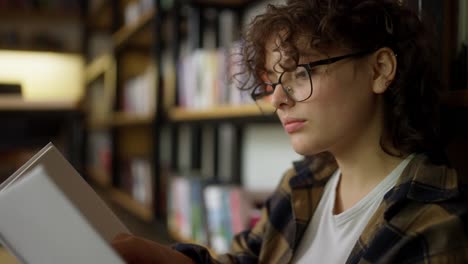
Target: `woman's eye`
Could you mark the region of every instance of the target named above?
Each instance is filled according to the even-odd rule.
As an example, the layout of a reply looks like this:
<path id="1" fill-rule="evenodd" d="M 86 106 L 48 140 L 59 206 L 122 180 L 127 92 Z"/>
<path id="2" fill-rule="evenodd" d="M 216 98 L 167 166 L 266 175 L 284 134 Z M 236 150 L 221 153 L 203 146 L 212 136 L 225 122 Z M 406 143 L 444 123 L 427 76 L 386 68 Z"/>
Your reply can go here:
<path id="1" fill-rule="evenodd" d="M 300 79 L 307 78 L 307 73 L 305 72 L 299 72 L 297 73 L 296 74 L 296 78 Z"/>

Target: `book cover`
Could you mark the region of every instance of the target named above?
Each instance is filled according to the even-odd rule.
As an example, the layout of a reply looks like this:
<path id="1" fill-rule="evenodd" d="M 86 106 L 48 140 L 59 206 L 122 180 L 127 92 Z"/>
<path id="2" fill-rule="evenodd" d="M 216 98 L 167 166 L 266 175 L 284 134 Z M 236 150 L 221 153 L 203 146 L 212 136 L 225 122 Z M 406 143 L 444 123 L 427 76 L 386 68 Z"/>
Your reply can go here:
<path id="1" fill-rule="evenodd" d="M 0 185 L 0 240 L 22 263 L 124 263 L 108 244 L 118 233 L 130 233 L 127 229 L 78 173 L 52 144 L 48 144 L 16 172 Z"/>

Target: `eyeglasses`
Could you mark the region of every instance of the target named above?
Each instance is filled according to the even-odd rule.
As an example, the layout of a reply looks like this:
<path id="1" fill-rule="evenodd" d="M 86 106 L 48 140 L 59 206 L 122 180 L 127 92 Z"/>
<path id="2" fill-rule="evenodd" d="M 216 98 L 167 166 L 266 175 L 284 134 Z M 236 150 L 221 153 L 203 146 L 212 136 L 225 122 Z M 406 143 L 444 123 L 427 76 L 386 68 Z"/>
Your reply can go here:
<path id="1" fill-rule="evenodd" d="M 282 72 L 279 77 L 278 82 L 274 83 L 270 82 L 263 82 L 256 86 L 251 93 L 251 97 L 255 101 L 262 111 L 273 108 L 272 107 L 271 97 L 278 85 L 280 85 L 289 98 L 297 102 L 301 102 L 306 100 L 312 96 L 313 88 L 311 74 L 312 68 L 322 65 L 328 65 L 347 58 L 364 56 L 373 52 L 374 51 L 362 51 L 364 52 L 359 52 L 312 62 L 297 65 L 296 69 Z"/>

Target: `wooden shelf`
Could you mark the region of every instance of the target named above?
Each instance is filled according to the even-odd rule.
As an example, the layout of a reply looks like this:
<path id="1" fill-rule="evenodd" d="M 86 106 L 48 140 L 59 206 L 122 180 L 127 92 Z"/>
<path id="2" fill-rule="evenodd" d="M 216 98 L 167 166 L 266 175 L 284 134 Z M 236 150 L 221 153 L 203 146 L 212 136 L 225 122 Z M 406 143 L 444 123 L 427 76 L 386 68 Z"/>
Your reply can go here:
<path id="1" fill-rule="evenodd" d="M 154 120 L 154 115 L 141 115 L 122 112 L 116 112 L 110 120 L 90 120 L 87 124 L 87 128 L 90 130 L 99 130 L 108 129 L 112 127 L 133 126 L 142 126 L 151 125 Z"/>
<path id="2" fill-rule="evenodd" d="M 128 126 L 147 125 L 151 125 L 154 120 L 154 116 L 152 115 L 144 115 L 134 114 L 122 112 L 116 112 L 118 113 L 114 113 L 111 124 L 114 126 Z"/>
<path id="3" fill-rule="evenodd" d="M 242 105 L 238 106 L 219 106 L 208 109 L 202 110 L 197 110 L 182 108 L 175 108 L 169 111 L 169 118 L 174 121 L 195 121 L 200 120 L 223 119 L 233 118 L 256 117 L 271 117 L 273 114 L 265 114 L 260 111 L 257 105 Z"/>
<path id="4" fill-rule="evenodd" d="M 28 101 L 23 99 L 19 97 L 0 96 L 0 111 L 59 111 L 76 110 L 78 106 L 77 107 L 77 102 L 73 101 Z"/>
<path id="5" fill-rule="evenodd" d="M 111 200 L 117 204 L 133 214 L 143 220 L 149 222 L 154 219 L 154 214 L 152 209 L 145 206 L 135 200 L 128 194 L 115 188 L 110 190 L 110 194 Z"/>
<path id="6" fill-rule="evenodd" d="M 132 24 L 128 25 L 126 25 L 122 28 L 113 34 L 113 37 L 114 47 L 118 48 L 119 47 L 130 40 L 136 33 L 140 31 L 145 27 L 150 24 L 151 20 L 152 21 L 156 14 L 156 10 L 154 9 L 150 10 L 139 18 L 139 20 Z"/>
<path id="7" fill-rule="evenodd" d="M 451 107 L 468 107 L 468 89 L 463 89 L 465 90 L 460 90 L 448 91 L 442 92 L 441 96 L 441 100 L 443 104 Z"/>
<path id="8" fill-rule="evenodd" d="M 112 186 L 111 185 L 111 177 L 104 169 L 96 167 L 90 167 L 86 169 L 92 181 L 94 182 L 101 187 L 105 187 L 104 188 Z"/>
<path id="9" fill-rule="evenodd" d="M 86 126 L 88 130 L 102 130 L 111 128 L 111 124 L 112 122 L 108 120 L 91 120 L 87 122 L 87 126 Z"/>
<path id="10" fill-rule="evenodd" d="M 111 54 L 105 54 L 93 60 L 85 69 L 85 74 L 86 82 L 89 83 L 93 82 L 95 80 L 101 76 L 106 75 L 104 74 L 110 70 L 113 66 L 114 62 L 113 58 Z"/>

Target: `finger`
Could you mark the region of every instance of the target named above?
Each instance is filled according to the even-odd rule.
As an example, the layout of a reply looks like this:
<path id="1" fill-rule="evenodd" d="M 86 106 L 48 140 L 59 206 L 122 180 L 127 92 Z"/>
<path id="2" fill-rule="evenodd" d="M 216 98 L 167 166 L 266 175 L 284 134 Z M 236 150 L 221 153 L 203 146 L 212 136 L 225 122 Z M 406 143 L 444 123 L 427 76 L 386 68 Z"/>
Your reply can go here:
<path id="1" fill-rule="evenodd" d="M 132 238 L 132 235 L 127 233 L 120 233 L 116 235 L 113 239 L 113 241 L 117 241 L 130 238 L 131 236 Z"/>

